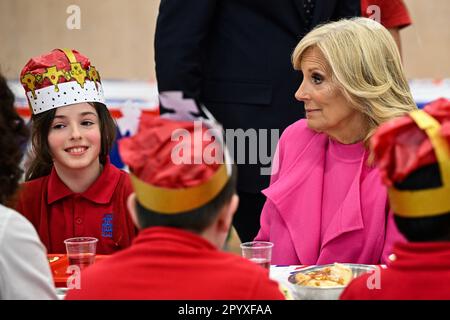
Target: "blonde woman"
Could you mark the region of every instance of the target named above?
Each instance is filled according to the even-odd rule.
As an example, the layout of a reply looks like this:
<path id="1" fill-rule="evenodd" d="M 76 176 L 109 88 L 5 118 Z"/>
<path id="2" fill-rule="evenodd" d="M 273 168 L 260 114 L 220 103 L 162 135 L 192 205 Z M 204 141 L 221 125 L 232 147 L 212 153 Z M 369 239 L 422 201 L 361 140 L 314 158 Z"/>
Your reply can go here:
<path id="1" fill-rule="evenodd" d="M 403 115 L 416 108 L 403 72 L 397 47 L 389 32 L 375 21 L 365 18 L 357 18 L 326 24 L 316 28 L 304 37 L 296 47 L 292 56 L 294 68 L 303 74 L 303 80 L 294 97 L 305 103 L 306 119 L 298 121 L 286 129 L 279 142 L 276 161 L 269 188 L 263 191 L 267 198 L 261 217 L 261 228 L 256 239 L 274 242 L 272 264 L 323 264 L 337 262 L 376 264 L 386 262 L 394 241 L 403 240 L 393 224 L 386 191 L 381 182 L 378 170 L 370 164 L 370 153 L 367 142 L 377 127 L 388 120 Z"/>

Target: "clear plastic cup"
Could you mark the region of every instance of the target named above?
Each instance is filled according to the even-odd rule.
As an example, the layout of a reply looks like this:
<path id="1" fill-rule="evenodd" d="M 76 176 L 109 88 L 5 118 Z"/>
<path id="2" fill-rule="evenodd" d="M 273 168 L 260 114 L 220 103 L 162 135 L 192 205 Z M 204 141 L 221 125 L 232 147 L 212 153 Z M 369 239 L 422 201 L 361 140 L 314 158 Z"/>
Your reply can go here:
<path id="1" fill-rule="evenodd" d="M 268 270 L 270 270 L 272 251 L 274 244 L 270 242 L 260 241 L 254 241 L 250 242 L 246 242 L 241 244 L 240 246 L 242 250 L 242 256 Z"/>
<path id="2" fill-rule="evenodd" d="M 66 246 L 66 250 L 69 263 L 69 265 L 76 265 L 83 269 L 91 265 L 95 262 L 96 250 L 96 246 L 99 239 L 92 237 L 76 237 L 63 240 Z"/>

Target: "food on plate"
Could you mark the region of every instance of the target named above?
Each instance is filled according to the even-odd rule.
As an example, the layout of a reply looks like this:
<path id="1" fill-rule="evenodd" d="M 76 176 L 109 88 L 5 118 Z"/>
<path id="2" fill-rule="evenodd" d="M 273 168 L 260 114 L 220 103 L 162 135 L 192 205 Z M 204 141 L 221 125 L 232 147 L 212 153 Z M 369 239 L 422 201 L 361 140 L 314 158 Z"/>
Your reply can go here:
<path id="1" fill-rule="evenodd" d="M 340 286 L 344 286 L 348 284 L 351 280 L 353 276 L 350 268 L 342 264 L 336 263 L 331 266 L 328 266 L 318 270 L 304 273 L 300 272 L 295 275 L 296 284 L 303 286 L 321 287 Z"/>
<path id="2" fill-rule="evenodd" d="M 52 263 L 60 259 L 60 257 L 56 256 L 52 257 L 48 257 L 49 264 L 50 263 Z"/>

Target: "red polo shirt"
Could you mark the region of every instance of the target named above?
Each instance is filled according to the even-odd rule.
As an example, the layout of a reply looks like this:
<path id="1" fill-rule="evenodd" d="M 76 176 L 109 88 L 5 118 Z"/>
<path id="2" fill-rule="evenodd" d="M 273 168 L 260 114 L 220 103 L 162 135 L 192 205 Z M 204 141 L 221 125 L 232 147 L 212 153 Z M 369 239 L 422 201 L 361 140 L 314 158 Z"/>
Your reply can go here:
<path id="1" fill-rule="evenodd" d="M 361 12 L 363 17 L 370 17 L 374 12 L 367 12 L 368 7 L 374 5 L 379 6 L 380 20 L 382 21 L 378 21 L 385 27 L 389 29 L 390 28 L 397 28 L 401 29 L 411 24 L 411 19 L 408 12 L 403 0 L 361 0 Z"/>
<path id="2" fill-rule="evenodd" d="M 205 239 L 191 232 L 179 229 L 164 227 L 151 227 L 140 231 L 132 246 L 115 254 L 110 257 L 91 266 L 82 271 L 80 289 L 73 289 L 68 292 L 66 299 L 175 299 L 242 300 L 249 300 L 256 299 L 261 300 L 284 299 L 277 283 L 269 279 L 267 271 L 259 266 L 237 255 L 220 251 Z"/>
<path id="3" fill-rule="evenodd" d="M 101 174 L 95 182 L 83 193 L 76 193 L 70 190 L 60 179 L 54 167 L 50 175 L 24 183 L 20 191 L 16 210 L 21 213 L 30 220 L 38 232 L 49 253 L 66 253 L 64 240 L 73 237 L 89 236 L 98 238 L 97 249 L 97 254 L 109 254 L 129 246 L 136 233 L 136 231 L 126 206 L 127 198 L 132 191 L 132 187 L 127 173 L 118 169 L 110 163 L 108 159 Z"/>
<path id="4" fill-rule="evenodd" d="M 394 246 L 394 252 L 396 259 L 388 267 L 388 269 L 381 270 L 379 274 L 364 275 L 352 281 L 344 291 L 340 298 L 346 300 L 400 300 L 406 299 L 410 300 L 427 299 L 436 300 L 441 299 L 450 300 L 450 242 L 437 242 L 435 243 L 399 243 Z"/>

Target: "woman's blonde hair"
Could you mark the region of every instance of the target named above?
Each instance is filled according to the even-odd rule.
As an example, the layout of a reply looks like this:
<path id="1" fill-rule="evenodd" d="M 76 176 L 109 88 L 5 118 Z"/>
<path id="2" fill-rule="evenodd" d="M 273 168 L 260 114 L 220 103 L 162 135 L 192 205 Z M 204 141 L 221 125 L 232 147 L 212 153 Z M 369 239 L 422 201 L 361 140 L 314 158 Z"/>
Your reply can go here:
<path id="1" fill-rule="evenodd" d="M 393 118 L 401 116 L 417 108 L 409 89 L 409 86 L 404 74 L 398 49 L 394 40 L 388 31 L 378 23 L 368 18 L 354 18 L 349 20 L 345 19 L 316 27 L 303 38 L 296 47 L 292 55 L 292 61 L 295 69 L 300 70 L 302 57 L 307 50 L 315 47 L 319 48 L 327 61 L 332 71 L 332 79 L 340 88 L 344 95 L 354 108 L 366 115 L 368 122 L 369 130 L 365 138 L 366 145 L 376 129 L 381 124 Z"/>

